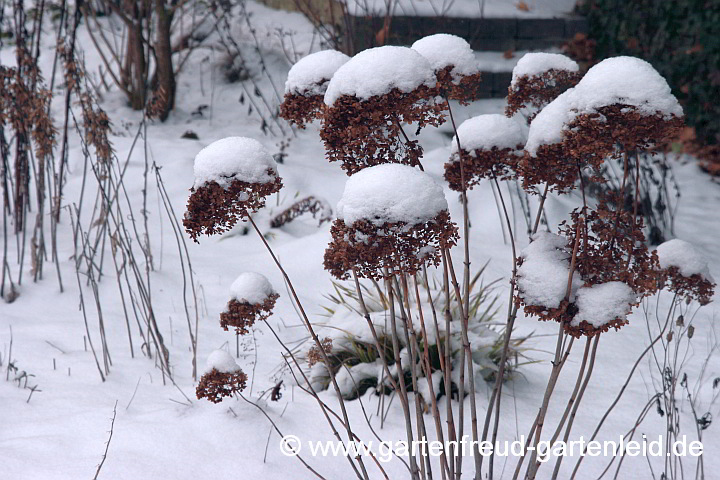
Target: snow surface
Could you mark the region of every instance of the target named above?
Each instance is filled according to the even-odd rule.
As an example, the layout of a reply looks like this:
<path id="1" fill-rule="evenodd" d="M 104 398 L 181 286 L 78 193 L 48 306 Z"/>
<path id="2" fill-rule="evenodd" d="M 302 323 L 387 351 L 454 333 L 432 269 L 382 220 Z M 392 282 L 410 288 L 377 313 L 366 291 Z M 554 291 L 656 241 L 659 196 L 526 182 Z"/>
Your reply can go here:
<path id="1" fill-rule="evenodd" d="M 451 72 L 453 77 L 471 75 L 479 72 L 479 65 L 471 48 L 469 43 L 464 39 L 455 35 L 445 34 L 434 34 L 416 41 L 411 47 L 429 61 L 434 71 L 441 70 L 449 66 L 454 66 Z"/>
<path id="2" fill-rule="evenodd" d="M 384 164 L 363 169 L 348 179 L 341 199 L 337 206 L 337 216 L 349 225 L 359 220 L 368 220 L 377 225 L 389 222 L 403 222 L 412 225 L 429 221 L 442 211 L 447 210 L 448 206 L 442 187 L 433 180 L 431 176 L 416 168 L 400 164 Z"/>
<path id="3" fill-rule="evenodd" d="M 253 272 L 244 272 L 239 275 L 231 285 L 230 290 L 232 298 L 242 303 L 245 302 L 251 304 L 261 304 L 270 296 L 275 293 L 274 289 L 267 278 L 261 274 Z"/>
<path id="4" fill-rule="evenodd" d="M 329 83 L 325 94 L 324 101 L 326 105 L 333 105 L 338 98 L 344 95 L 355 96 L 363 101 L 372 97 L 385 94 L 396 88 L 402 92 L 407 93 L 422 85 L 433 86 L 436 81 L 433 70 L 429 62 L 415 50 L 406 47 L 388 46 L 382 46 L 365 50 L 357 54 L 349 61 L 339 68 Z"/>
<path id="5" fill-rule="evenodd" d="M 677 267 L 681 275 L 687 277 L 698 275 L 711 282 L 715 282 L 710 272 L 707 258 L 692 243 L 679 239 L 673 239 L 660 244 L 656 249 L 661 269 L 666 269 L 672 267 Z"/>
<path id="6" fill-rule="evenodd" d="M 193 168 L 195 180 L 194 189 L 213 181 L 226 188 L 235 180 L 258 184 L 270 183 L 276 179 L 277 165 L 271 154 L 256 140 L 244 137 L 227 137 L 216 141 L 205 147 L 196 155 Z M 270 169 L 273 173 L 268 173 Z"/>
<path id="7" fill-rule="evenodd" d="M 553 69 L 571 72 L 576 72 L 580 69 L 577 63 L 565 55 L 555 53 L 533 52 L 524 54 L 517 63 L 512 72 L 512 77 L 511 86 L 514 86 L 519 78 L 526 76 L 535 76 Z"/>
<path id="8" fill-rule="evenodd" d="M 586 287 L 582 287 L 577 290 L 575 302 L 578 310 L 570 324 L 578 327 L 583 320 L 597 328 L 602 327 L 617 318 L 623 319 L 631 310 L 630 304 L 637 302 L 637 296 L 625 282 L 614 281 Z"/>
<path id="9" fill-rule="evenodd" d="M 341 66 L 351 59 L 350 57 L 341 52 L 334 50 L 323 50 L 306 56 L 295 63 L 288 73 L 287 79 L 285 85 L 285 93 L 290 94 L 313 95 L 324 95 L 329 81 Z"/>
<path id="10" fill-rule="evenodd" d="M 578 0 L 528 0 L 523 3 L 526 8 L 519 8 L 520 2 L 511 0 L 484 0 L 480 2 L 476 0 L 426 0 L 422 1 L 408 0 L 399 0 L 392 4 L 392 11 L 395 16 L 455 17 L 472 18 L 554 18 L 561 17 L 571 14 Z M 374 15 L 384 18 L 388 10 L 388 4 L 386 0 L 348 0 L 347 5 L 350 14 L 358 16 Z"/>
<path id="11" fill-rule="evenodd" d="M 553 308 L 558 308 L 566 295 L 570 270 L 569 254 L 566 250 L 566 239 L 562 236 L 546 232 L 540 232 L 535 235 L 532 242 L 520 252 L 523 262 L 517 272 L 517 284 L 526 305 Z M 583 283 L 578 273 L 574 271 L 569 299 L 573 301 L 577 290 Z"/>
<path id="12" fill-rule="evenodd" d="M 488 151 L 494 148 L 501 149 L 509 148 L 514 149 L 526 143 L 526 135 L 520 124 L 513 119 L 500 114 L 486 114 L 474 117 L 465 121 L 458 127 L 457 136 L 460 140 L 460 145 L 463 150 L 471 152 L 475 150 Z M 457 142 L 454 137 L 451 149 L 452 153 L 457 153 Z"/>
<path id="13" fill-rule="evenodd" d="M 241 368 L 230 354 L 224 350 L 216 349 L 208 356 L 204 373 L 208 373 L 214 369 L 222 373 L 234 373 L 241 370 Z"/>

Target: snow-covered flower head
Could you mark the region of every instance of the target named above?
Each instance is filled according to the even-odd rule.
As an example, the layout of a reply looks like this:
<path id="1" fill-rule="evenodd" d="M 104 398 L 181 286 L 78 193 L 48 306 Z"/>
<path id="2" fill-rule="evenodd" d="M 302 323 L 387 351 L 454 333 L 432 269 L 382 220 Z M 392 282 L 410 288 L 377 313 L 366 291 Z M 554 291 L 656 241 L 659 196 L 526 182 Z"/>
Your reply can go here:
<path id="1" fill-rule="evenodd" d="M 304 129 L 306 123 L 321 117 L 324 110 L 324 96 L 330 80 L 338 69 L 351 58 L 337 50 L 323 50 L 306 56 L 301 59 L 290 69 L 285 85 L 285 92 L 284 99 L 280 107 L 280 116 Z"/>
<path id="2" fill-rule="evenodd" d="M 581 77 L 577 63 L 565 55 L 539 52 L 525 54 L 518 62 L 513 70 L 511 83 L 508 90 L 507 105 L 505 112 L 507 116 L 512 116 L 522 109 L 529 110 L 528 123 L 533 119 L 537 112 L 564 92 L 577 84 Z"/>
<path id="3" fill-rule="evenodd" d="M 459 126 L 456 137 L 452 141 L 450 161 L 445 164 L 445 178 L 453 190 L 459 191 L 463 189 L 462 178 L 464 172 L 465 188 L 471 188 L 484 178 L 509 179 L 514 177 L 514 169 L 523 152 L 526 137 L 522 127 L 514 120 L 499 114 L 485 114 L 468 119 Z"/>
<path id="4" fill-rule="evenodd" d="M 480 67 L 469 43 L 463 38 L 453 35 L 440 33 L 428 36 L 416 41 L 411 48 L 419 53 L 429 61 L 435 73 L 437 80 L 438 93 L 445 98 L 458 100 L 464 103 L 477 99 L 479 95 L 479 87 L 481 79 Z"/>
<path id="5" fill-rule="evenodd" d="M 344 170 L 350 175 L 369 166 L 385 163 L 400 163 L 414 166 L 418 165 L 422 150 L 417 141 L 409 139 L 401 124 L 417 123 L 419 127 L 438 125 L 444 120 L 442 113 L 444 106 L 434 103 L 436 78 L 429 62 L 415 50 L 406 47 L 384 46 L 366 50 L 359 53 L 337 70 L 328 84 L 324 99 L 326 107 L 321 134 L 329 161 L 340 161 Z"/>
<path id="6" fill-rule="evenodd" d="M 238 276 L 230 287 L 231 298 L 227 305 L 226 311 L 220 314 L 220 324 L 226 332 L 229 327 L 234 327 L 237 334 L 243 335 L 248 333 L 250 328 L 257 322 L 267 319 L 272 312 L 276 301 L 279 297 L 266 277 L 260 274 L 252 272 L 244 272 Z"/>
<path id="7" fill-rule="evenodd" d="M 565 128 L 567 137 L 571 144 L 573 156 L 580 157 L 590 154 L 605 156 L 614 153 L 618 145 L 625 151 L 647 150 L 674 137 L 683 125 L 683 110 L 671 91 L 667 81 L 646 61 L 637 58 L 624 56 L 606 59 L 592 67 L 578 83 L 569 98 L 570 114 Z"/>
<path id="8" fill-rule="evenodd" d="M 668 289 L 682 297 L 696 300 L 702 305 L 709 303 L 714 293 L 715 282 L 709 270 L 708 261 L 693 244 L 679 239 L 672 239 L 658 246 L 656 251 L 659 263 L 661 280 Z"/>
<path id="9" fill-rule="evenodd" d="M 247 380 L 247 376 L 241 369 L 230 354 L 223 350 L 214 350 L 208 357 L 205 371 L 202 376 L 196 388 L 196 397 L 199 399 L 206 398 L 213 403 L 220 403 L 224 398 L 240 392 L 245 388 Z"/>
<path id="10" fill-rule="evenodd" d="M 331 231 L 333 238 L 325 253 L 325 268 L 336 278 L 345 279 L 353 268 L 360 277 L 377 279 L 396 273 L 414 273 L 425 264 L 438 265 L 442 248 L 448 248 L 454 244 L 457 238 L 457 228 L 450 220 L 447 203 L 441 186 L 434 182 L 430 176 L 412 167 L 396 164 L 387 164 L 370 167 L 352 176 L 346 184 L 344 194 L 337 208 L 338 218 L 333 224 Z"/>
<path id="11" fill-rule="evenodd" d="M 194 181 L 183 222 L 186 230 L 195 242 L 200 234 L 210 235 L 226 231 L 233 227 L 239 219 L 263 207 L 267 196 L 282 189 L 282 180 L 278 174 L 276 162 L 270 154 L 258 141 L 243 137 L 228 137 L 212 143 L 200 151 L 195 158 L 194 167 Z"/>

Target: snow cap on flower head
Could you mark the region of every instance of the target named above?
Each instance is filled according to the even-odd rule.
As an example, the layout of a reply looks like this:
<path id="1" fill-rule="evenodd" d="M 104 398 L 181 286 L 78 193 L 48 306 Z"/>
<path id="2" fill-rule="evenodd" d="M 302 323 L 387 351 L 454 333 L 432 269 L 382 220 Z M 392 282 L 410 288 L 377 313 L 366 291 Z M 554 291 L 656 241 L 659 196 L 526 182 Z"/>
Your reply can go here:
<path id="1" fill-rule="evenodd" d="M 201 150 L 196 156 L 194 164 L 194 184 L 191 190 L 183 223 L 187 232 L 195 242 L 200 234 L 210 235 L 223 232 L 232 228 L 239 219 L 263 207 L 267 196 L 280 190 L 282 186 L 282 180 L 277 172 L 277 165 L 272 156 L 260 143 L 253 139 L 242 137 L 229 137 L 214 142 Z"/>
<path id="2" fill-rule="evenodd" d="M 220 320 L 221 327 L 226 331 L 230 327 L 234 327 L 237 334 L 243 335 L 248 333 L 250 329 L 256 322 L 266 320 L 270 315 L 279 296 L 265 276 L 252 272 L 244 272 L 238 276 L 230 287 L 231 298 L 227 305 L 226 311 L 221 313 Z"/>
<path id="3" fill-rule="evenodd" d="M 661 271 L 662 279 L 669 290 L 683 297 L 695 299 L 702 305 L 709 303 L 714 293 L 715 282 L 710 272 L 707 259 L 694 244 L 678 239 L 672 239 L 658 246 L 656 250 Z"/>
<path id="4" fill-rule="evenodd" d="M 240 392 L 245 388 L 247 380 L 247 376 L 241 369 L 230 354 L 223 350 L 214 350 L 209 356 L 207 360 L 206 369 L 201 378 L 196 389 L 196 397 L 199 399 L 206 398 L 213 403 L 220 403 L 224 398 Z"/>
<path id="5" fill-rule="evenodd" d="M 324 96 L 330 80 L 338 69 L 351 58 L 337 50 L 324 50 L 307 55 L 299 60 L 290 70 L 285 85 L 285 96 L 280 108 L 280 116 L 293 123 L 303 128 L 307 122 L 320 118 L 324 110 Z"/>
<path id="6" fill-rule="evenodd" d="M 447 203 L 442 188 L 426 173 L 408 166 L 396 164 L 386 164 L 367 168 L 352 176 L 347 182 L 343 196 L 337 207 L 338 218 L 333 224 L 331 231 L 333 239 L 325 253 L 325 268 L 338 278 L 346 278 L 353 268 L 360 277 L 379 279 L 387 273 L 414 273 L 425 264 L 438 264 L 441 250 L 453 245 L 457 238 L 457 228 L 450 220 Z"/>

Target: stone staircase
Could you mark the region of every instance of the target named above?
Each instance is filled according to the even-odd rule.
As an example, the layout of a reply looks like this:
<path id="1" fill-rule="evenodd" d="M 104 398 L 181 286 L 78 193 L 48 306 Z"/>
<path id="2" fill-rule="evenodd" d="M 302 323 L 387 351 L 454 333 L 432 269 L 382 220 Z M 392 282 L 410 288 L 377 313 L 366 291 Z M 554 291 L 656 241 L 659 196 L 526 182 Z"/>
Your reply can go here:
<path id="1" fill-rule="evenodd" d="M 410 45 L 416 40 L 425 36 L 437 33 L 449 33 L 465 38 L 471 45 L 474 50 L 482 52 L 496 52 L 538 50 L 557 48 L 577 34 L 587 32 L 587 22 L 585 18 L 576 16 L 557 18 L 475 18 L 395 16 L 392 20 L 385 44 L 398 45 Z M 383 32 L 384 17 L 351 17 L 353 40 L 356 49 L 368 48 L 377 45 L 378 32 Z M 482 94 L 484 98 L 505 98 L 511 78 L 511 72 L 515 62 L 507 62 L 510 66 L 504 70 L 493 69 L 483 72 Z"/>

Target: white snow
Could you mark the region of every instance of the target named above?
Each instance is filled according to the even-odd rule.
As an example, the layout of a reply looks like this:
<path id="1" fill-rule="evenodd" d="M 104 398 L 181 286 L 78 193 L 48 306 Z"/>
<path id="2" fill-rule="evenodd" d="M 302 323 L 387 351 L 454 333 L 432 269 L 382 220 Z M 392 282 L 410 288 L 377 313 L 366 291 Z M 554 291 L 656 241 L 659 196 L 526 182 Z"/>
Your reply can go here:
<path id="1" fill-rule="evenodd" d="M 463 150 L 471 152 L 475 150 L 489 151 L 494 148 L 501 149 L 522 147 L 526 142 L 526 136 L 520 124 L 512 119 L 500 114 L 486 114 L 473 117 L 465 121 L 458 127 L 457 136 L 460 140 L 460 145 Z M 457 153 L 457 142 L 454 137 L 451 149 L 452 153 Z"/>
<path id="2" fill-rule="evenodd" d="M 479 70 L 479 65 L 471 48 L 469 43 L 464 39 L 455 35 L 445 34 L 437 34 L 428 36 L 416 41 L 411 48 L 419 53 L 428 60 L 435 71 L 441 70 L 449 66 L 453 66 L 452 73 L 454 78 L 461 76 L 476 74 Z"/>
<path id="3" fill-rule="evenodd" d="M 629 286 L 623 282 L 613 281 L 578 289 L 575 302 L 578 311 L 570 323 L 574 326 L 579 326 L 581 322 L 585 321 L 594 327 L 599 328 L 617 318 L 624 318 L 631 310 L 630 304 L 637 300 L 637 296 Z"/>
<path id="4" fill-rule="evenodd" d="M 376 379 L 379 384 L 380 380 L 384 368 L 381 360 L 379 359 L 372 363 L 362 362 L 352 366 L 344 366 L 340 368 L 336 374 L 336 381 L 343 396 L 348 397 L 353 396 L 353 394 L 364 380 L 369 379 Z"/>
<path id="5" fill-rule="evenodd" d="M 697 274 L 701 276 L 706 280 L 713 282 L 713 278 L 710 273 L 707 260 L 703 254 L 692 244 L 686 241 L 678 239 L 673 239 L 660 244 L 656 249 L 661 269 L 666 269 L 672 267 L 677 267 L 682 276 L 689 277 Z"/>
<path id="6" fill-rule="evenodd" d="M 528 137 L 525 149 L 531 156 L 535 157 L 540 146 L 558 143 L 562 141 L 563 137 L 564 126 L 570 120 L 569 102 L 569 98 L 572 93 L 573 89 L 569 89 L 543 108 L 532 121 L 529 128 Z"/>
<path id="7" fill-rule="evenodd" d="M 241 370 L 241 367 L 236 362 L 234 358 L 227 352 L 224 350 L 218 349 L 211 352 L 207 359 L 204 373 L 208 373 L 214 369 L 222 373 L 233 373 Z"/>
<path id="8" fill-rule="evenodd" d="M 253 272 L 244 272 L 237 277 L 230 287 L 231 298 L 243 303 L 244 302 L 251 304 L 261 304 L 270 296 L 275 293 L 274 289 L 266 277 L 261 274 Z"/>
<path id="9" fill-rule="evenodd" d="M 514 86 L 519 78 L 526 76 L 536 76 L 552 69 L 572 72 L 576 72 L 580 69 L 577 63 L 565 55 L 555 53 L 533 52 L 525 54 L 517 63 L 512 72 L 512 77 L 511 86 Z"/>
<path id="10" fill-rule="evenodd" d="M 517 283 L 525 304 L 531 306 L 541 306 L 549 308 L 557 308 L 564 299 L 567 291 L 570 268 L 570 255 L 566 250 L 566 239 L 562 236 L 546 232 L 539 232 L 533 238 L 533 242 L 523 249 L 520 254 L 523 259 L 522 265 L 518 268 L 517 277 Z M 575 272 L 573 276 L 569 300 L 573 301 L 577 289 L 583 284 L 579 274 Z"/>
<path id="11" fill-rule="evenodd" d="M 357 54 L 353 58 L 338 69 L 328 85 L 324 100 L 325 104 L 332 105 L 340 97 L 344 95 L 355 96 L 363 101 L 375 96 L 385 94 L 396 88 L 402 92 L 407 93 L 422 85 L 432 86 L 436 81 L 433 70 L 429 62 L 415 50 L 406 47 L 388 46 L 383 46 L 365 50 Z"/>
<path id="12" fill-rule="evenodd" d="M 305 56 L 292 66 L 288 74 L 285 86 L 285 94 L 320 95 L 324 95 L 328 83 L 338 69 L 350 59 L 350 57 L 336 50 L 324 50 Z"/>
<path id="13" fill-rule="evenodd" d="M 441 186 L 434 181 L 430 175 L 410 166 L 399 164 L 383 164 L 364 169 L 348 179 L 341 199 L 337 206 L 337 216 L 349 225 L 359 220 L 366 219 L 378 225 L 388 222 L 405 222 L 412 225 L 429 221 L 440 212 L 449 208 Z"/>
<path id="14" fill-rule="evenodd" d="M 276 179 L 277 165 L 271 154 L 256 140 L 244 137 L 227 137 L 216 141 L 205 147 L 196 155 L 193 168 L 195 180 L 194 187 L 196 188 L 213 181 L 226 189 L 235 179 L 249 183 L 270 183 Z M 273 173 L 268 173 L 270 169 Z"/>
<path id="15" fill-rule="evenodd" d="M 590 113 L 601 107 L 617 103 L 635 106 L 639 112 L 648 115 L 652 115 L 658 112 L 666 117 L 683 115 L 682 108 L 672 93 L 666 80 L 647 62 L 639 58 L 624 56 L 605 59 L 588 70 L 588 71 L 576 86 L 571 96 L 571 109 L 580 114 Z"/>

